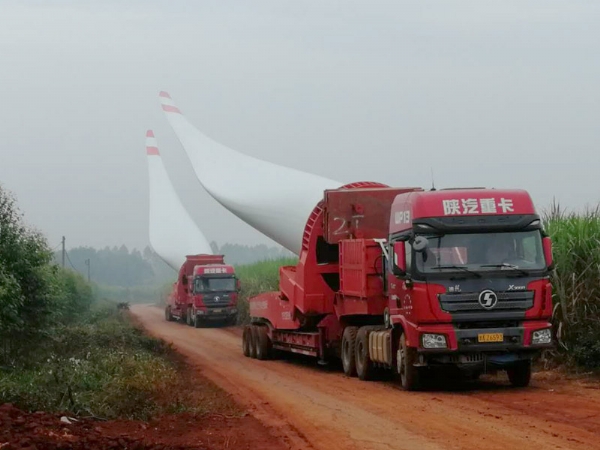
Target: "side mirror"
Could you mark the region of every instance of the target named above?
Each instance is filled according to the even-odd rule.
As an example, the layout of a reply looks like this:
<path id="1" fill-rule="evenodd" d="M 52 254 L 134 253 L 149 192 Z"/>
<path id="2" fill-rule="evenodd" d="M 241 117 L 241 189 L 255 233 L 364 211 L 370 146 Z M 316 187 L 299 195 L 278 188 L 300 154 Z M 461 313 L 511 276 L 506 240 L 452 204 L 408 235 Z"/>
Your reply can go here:
<path id="1" fill-rule="evenodd" d="M 542 241 L 543 243 L 543 248 L 546 265 L 549 269 L 553 268 L 552 242 L 550 237 L 544 237 Z"/>
<path id="2" fill-rule="evenodd" d="M 392 267 L 392 271 L 394 275 L 398 276 L 402 276 L 406 275 L 406 257 L 405 253 L 406 245 L 404 241 L 400 241 L 393 244 L 393 254 L 394 252 Z"/>

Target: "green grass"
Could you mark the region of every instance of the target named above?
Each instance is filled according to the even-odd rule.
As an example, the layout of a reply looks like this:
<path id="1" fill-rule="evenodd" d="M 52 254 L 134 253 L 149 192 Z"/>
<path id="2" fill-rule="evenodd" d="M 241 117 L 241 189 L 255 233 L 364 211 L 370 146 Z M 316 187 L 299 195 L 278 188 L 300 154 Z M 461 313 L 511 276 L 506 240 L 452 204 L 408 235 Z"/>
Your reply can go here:
<path id="1" fill-rule="evenodd" d="M 242 288 L 238 305 L 239 313 L 238 322 L 243 324 L 249 322 L 248 299 L 260 293 L 270 291 L 278 290 L 279 282 L 279 268 L 283 266 L 293 265 L 297 264 L 297 258 L 282 258 L 284 259 L 269 260 L 241 266 L 236 266 L 236 273 L 240 280 Z"/>
<path id="2" fill-rule="evenodd" d="M 555 269 L 552 279 L 554 295 L 554 311 L 553 320 L 559 344 L 554 356 L 557 361 L 569 363 L 593 369 L 600 369 L 600 209 L 590 210 L 580 214 L 564 212 L 559 206 L 555 205 L 545 218 L 545 226 L 553 241 Z"/>
<path id="3" fill-rule="evenodd" d="M 109 418 L 130 418 L 145 419 L 158 414 L 198 408 L 184 396 L 177 394 L 174 386 L 179 380 L 177 363 L 172 350 L 164 342 L 147 336 L 132 325 L 126 313 L 117 311 L 115 305 L 104 301 L 74 324 L 62 327 L 50 335 L 46 342 L 37 349 L 35 359 L 25 362 L 19 366 L 0 370 L 0 403 L 11 403 L 25 410 L 67 411 L 75 415 Z"/>

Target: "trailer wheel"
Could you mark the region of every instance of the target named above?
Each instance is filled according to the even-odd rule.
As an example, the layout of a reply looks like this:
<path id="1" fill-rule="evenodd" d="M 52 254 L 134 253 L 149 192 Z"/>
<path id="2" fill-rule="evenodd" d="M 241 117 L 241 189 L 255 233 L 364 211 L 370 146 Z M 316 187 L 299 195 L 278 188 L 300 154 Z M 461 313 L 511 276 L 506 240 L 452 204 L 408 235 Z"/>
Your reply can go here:
<path id="1" fill-rule="evenodd" d="M 419 369 L 414 366 L 417 358 L 415 349 L 407 346 L 405 335 L 403 332 L 400 336 L 398 348 L 396 356 L 396 368 L 402 388 L 409 391 L 418 389 L 420 384 Z"/>
<path id="2" fill-rule="evenodd" d="M 260 360 L 266 360 L 270 358 L 271 352 L 271 342 L 267 330 L 266 326 L 255 326 L 256 334 L 256 358 Z"/>
<path id="3" fill-rule="evenodd" d="M 252 358 L 256 358 L 257 356 L 257 342 L 255 326 L 250 324 L 249 329 L 248 337 L 249 343 L 249 348 L 250 354 L 248 355 Z"/>
<path id="4" fill-rule="evenodd" d="M 367 327 L 361 327 L 358 331 L 356 339 L 355 350 L 355 361 L 357 374 L 360 380 L 370 380 L 373 375 L 374 368 L 369 356 L 369 331 Z"/>
<path id="5" fill-rule="evenodd" d="M 251 342 L 250 344 L 251 338 L 251 331 L 249 326 L 245 326 L 243 331 L 242 342 L 242 347 L 244 356 L 249 357 L 251 356 L 251 348 L 250 350 Z"/>
<path id="6" fill-rule="evenodd" d="M 165 311 L 165 320 L 169 322 L 173 320 L 173 317 L 171 313 L 171 308 L 170 306 L 166 306 Z"/>
<path id="7" fill-rule="evenodd" d="M 519 362 L 512 367 L 507 370 L 509 380 L 511 384 L 515 387 L 525 387 L 529 385 L 531 377 L 531 360 Z"/>
<path id="8" fill-rule="evenodd" d="M 358 327 L 353 326 L 349 326 L 344 329 L 342 340 L 342 361 L 344 373 L 348 376 L 353 377 L 357 376 L 356 367 L 356 338 L 358 330 Z"/>

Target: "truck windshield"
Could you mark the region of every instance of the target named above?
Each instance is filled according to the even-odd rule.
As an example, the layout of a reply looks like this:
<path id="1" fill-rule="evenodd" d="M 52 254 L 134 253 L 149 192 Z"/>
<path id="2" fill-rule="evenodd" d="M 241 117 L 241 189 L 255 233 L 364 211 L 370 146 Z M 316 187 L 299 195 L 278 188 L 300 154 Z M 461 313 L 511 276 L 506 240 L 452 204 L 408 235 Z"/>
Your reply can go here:
<path id="1" fill-rule="evenodd" d="M 531 270 L 541 270 L 546 268 L 540 230 L 521 232 L 453 234 L 430 236 L 425 236 L 428 240 L 428 245 L 424 252 L 415 253 L 417 269 L 423 273 L 439 273 L 449 271 L 466 271 L 477 272 L 499 270 L 511 270 L 524 275 Z"/>
<path id="2" fill-rule="evenodd" d="M 227 277 L 225 278 L 221 277 L 217 278 L 197 277 L 195 280 L 195 292 L 204 292 L 227 291 L 236 291 L 236 282 L 234 277 Z"/>

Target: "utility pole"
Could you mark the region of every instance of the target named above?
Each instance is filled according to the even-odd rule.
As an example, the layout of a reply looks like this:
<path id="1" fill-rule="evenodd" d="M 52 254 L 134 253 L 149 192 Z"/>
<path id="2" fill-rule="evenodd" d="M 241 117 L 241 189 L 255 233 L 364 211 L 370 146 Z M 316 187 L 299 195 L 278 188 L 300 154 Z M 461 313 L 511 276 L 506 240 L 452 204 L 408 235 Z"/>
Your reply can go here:
<path id="1" fill-rule="evenodd" d="M 88 269 L 88 283 L 90 283 L 91 277 L 90 275 L 91 271 L 91 261 L 89 258 L 85 260 L 85 263 Z"/>
<path id="2" fill-rule="evenodd" d="M 62 266 L 64 269 L 65 265 L 65 257 L 66 253 L 65 246 L 65 236 L 63 236 L 62 239 Z"/>

